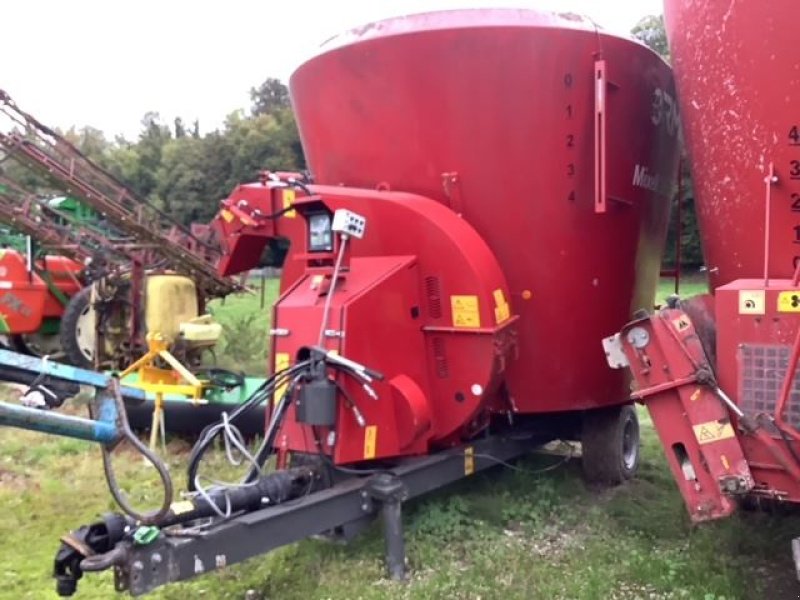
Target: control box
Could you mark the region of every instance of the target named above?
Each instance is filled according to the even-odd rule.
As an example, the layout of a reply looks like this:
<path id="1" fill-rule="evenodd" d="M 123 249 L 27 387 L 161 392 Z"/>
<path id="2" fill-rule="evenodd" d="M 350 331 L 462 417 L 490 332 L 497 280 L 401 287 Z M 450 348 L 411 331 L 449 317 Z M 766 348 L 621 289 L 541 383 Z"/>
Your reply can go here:
<path id="1" fill-rule="evenodd" d="M 366 220 L 364 217 L 345 209 L 337 209 L 334 214 L 332 226 L 332 230 L 358 239 L 363 238 L 365 232 Z"/>

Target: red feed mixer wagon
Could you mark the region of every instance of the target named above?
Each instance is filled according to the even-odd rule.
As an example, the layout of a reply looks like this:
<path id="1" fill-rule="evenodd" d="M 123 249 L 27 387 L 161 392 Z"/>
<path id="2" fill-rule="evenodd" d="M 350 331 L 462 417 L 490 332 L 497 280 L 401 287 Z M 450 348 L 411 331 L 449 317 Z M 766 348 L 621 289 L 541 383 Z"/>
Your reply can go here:
<path id="1" fill-rule="evenodd" d="M 800 386 L 797 371 L 800 348 L 800 113 L 800 65 L 796 49 L 796 23 L 800 17 L 800 5 L 794 0 L 702 0 L 666 0 L 665 15 L 688 154 L 691 162 L 702 243 L 713 294 L 677 301 L 653 316 L 642 316 L 605 343 L 610 364 L 629 367 L 636 382 L 635 395 L 647 405 L 692 519 L 700 521 L 727 516 L 744 500 L 767 499 L 800 503 Z M 800 562 L 800 545 L 794 540 L 795 560 Z"/>
<path id="2" fill-rule="evenodd" d="M 676 165 L 677 118 L 670 69 L 650 51 L 634 42 L 599 32 L 581 19 L 522 11 L 490 10 L 435 13 L 379 22 L 335 38 L 291 76 L 290 89 L 307 159 L 316 182 L 293 201 L 299 217 L 309 224 L 283 233 L 289 219 L 265 221 L 253 215 L 274 213 L 287 191 L 280 183 L 240 186 L 225 203 L 250 219 L 221 220 L 233 271 L 248 267 L 259 254 L 255 239 L 289 234 L 291 243 L 281 297 L 275 307 L 272 346 L 276 369 L 293 364 L 309 345 L 319 345 L 387 374 L 376 389 L 383 401 L 358 401 L 369 426 L 359 425 L 344 402 L 338 405 L 336 444 L 322 446 L 339 463 L 425 453 L 465 441 L 487 428 L 494 416 L 558 415 L 571 436 L 580 437 L 580 418 L 598 441 L 625 426 L 633 437 L 636 416 L 620 407 L 628 397 L 624 374 L 608 370 L 595 342 L 639 308 L 652 306 Z M 589 474 L 618 480 L 631 475 L 634 448 L 626 447 L 628 464 L 605 464 L 614 447 L 586 445 Z M 287 451 L 316 452 L 316 440 L 290 410 L 281 438 Z M 366 219 L 366 235 L 345 243 L 328 229 L 337 210 L 348 210 Z M 326 305 L 333 265 L 342 254 L 338 290 Z"/>
<path id="3" fill-rule="evenodd" d="M 219 271 L 226 276 L 255 267 L 266 244 L 283 237 L 291 241 L 270 333 L 275 375 L 263 388 L 272 398 L 263 444 L 255 458 L 259 465 L 275 454 L 277 471 L 251 470 L 244 485 L 202 493 L 148 518 L 150 524 L 174 528 L 227 511 L 228 518 L 199 538 L 163 534 L 146 544 L 132 543 L 119 523 L 132 523 L 124 514 L 77 531 L 55 559 L 60 593 L 69 594 L 82 571 L 115 567 L 118 587 L 139 594 L 168 582 L 189 578 L 315 533 L 347 538 L 380 510 L 384 518 L 390 573 L 399 577 L 404 567 L 399 505 L 401 501 L 521 454 L 550 439 L 582 439 L 587 475 L 615 483 L 632 476 L 638 461 L 638 427 L 624 372 L 609 370 L 597 342 L 638 310 L 652 306 L 677 166 L 678 125 L 671 72 L 664 61 L 640 43 L 608 34 L 578 16 L 511 10 L 468 10 L 408 16 L 371 24 L 330 40 L 291 76 L 291 95 L 313 182 L 291 174 L 265 174 L 262 181 L 236 187 L 214 221 L 224 249 Z M 195 489 L 197 467 L 214 434 L 202 434 L 190 461 L 189 486 Z M 96 554 L 86 559 L 79 549 L 88 546 Z"/>

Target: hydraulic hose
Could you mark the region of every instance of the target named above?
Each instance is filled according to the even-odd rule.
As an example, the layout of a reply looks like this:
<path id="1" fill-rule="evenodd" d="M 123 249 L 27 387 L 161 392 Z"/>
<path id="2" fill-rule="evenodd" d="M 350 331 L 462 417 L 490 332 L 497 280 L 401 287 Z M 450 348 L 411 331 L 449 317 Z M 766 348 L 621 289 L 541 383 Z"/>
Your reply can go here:
<path id="1" fill-rule="evenodd" d="M 282 385 L 289 381 L 308 366 L 308 361 L 302 361 L 289 368 L 276 373 L 266 381 L 243 403 L 228 415 L 227 424 L 233 424 L 250 410 L 262 402 L 269 402 L 271 394 Z M 190 454 L 187 470 L 187 487 L 189 491 L 197 491 L 196 483 L 200 462 L 215 438 L 225 431 L 226 425 L 223 421 L 206 426 L 202 431 Z M 256 460 L 262 464 L 270 450 L 265 436 L 265 440 L 256 456 Z M 275 413 L 279 412 L 281 402 L 273 412 L 273 422 Z"/>
<path id="2" fill-rule="evenodd" d="M 150 525 L 157 524 L 169 512 L 174 493 L 172 481 L 165 463 L 153 452 L 131 431 L 122 399 L 118 380 L 112 377 L 111 386 L 119 417 L 121 432 L 120 440 L 127 440 L 155 468 L 161 480 L 163 487 L 163 496 L 161 505 L 158 510 L 146 513 L 142 513 L 133 508 L 118 485 L 114 471 L 111 456 L 112 447 L 104 446 L 102 452 L 104 473 L 111 495 L 124 513 L 143 524 Z"/>

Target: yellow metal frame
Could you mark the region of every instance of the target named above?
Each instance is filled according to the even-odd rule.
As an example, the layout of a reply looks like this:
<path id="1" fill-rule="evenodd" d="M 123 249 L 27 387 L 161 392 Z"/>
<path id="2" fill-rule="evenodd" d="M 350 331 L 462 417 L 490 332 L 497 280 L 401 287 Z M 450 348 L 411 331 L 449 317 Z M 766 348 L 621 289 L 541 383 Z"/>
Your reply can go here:
<path id="1" fill-rule="evenodd" d="M 169 352 L 168 343 L 162 335 L 156 332 L 147 333 L 148 351 L 120 374 L 121 379 L 133 373 L 138 373 L 138 380 L 130 385 L 154 394 L 155 398 L 150 440 L 151 449 L 155 448 L 158 434 L 160 433 L 162 448 L 165 448 L 164 399 L 164 394 L 177 394 L 190 398 L 195 405 L 208 403 L 203 398 L 203 393 L 209 382 L 199 379 Z M 172 368 L 166 369 L 155 366 L 155 362 L 159 357 Z"/>

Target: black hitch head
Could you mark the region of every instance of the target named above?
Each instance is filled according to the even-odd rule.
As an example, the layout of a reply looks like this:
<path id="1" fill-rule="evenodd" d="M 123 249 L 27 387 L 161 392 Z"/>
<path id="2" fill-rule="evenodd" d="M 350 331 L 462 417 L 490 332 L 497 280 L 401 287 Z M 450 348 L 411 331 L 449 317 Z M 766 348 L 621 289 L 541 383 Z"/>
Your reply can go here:
<path id="1" fill-rule="evenodd" d="M 72 596 L 76 591 L 78 582 L 82 577 L 84 570 L 81 564 L 85 558 L 110 551 L 124 536 L 131 523 L 126 517 L 116 514 L 104 515 L 103 520 L 89 525 L 83 526 L 63 537 L 55 557 L 53 575 L 56 580 L 56 591 L 59 596 L 64 597 Z"/>

